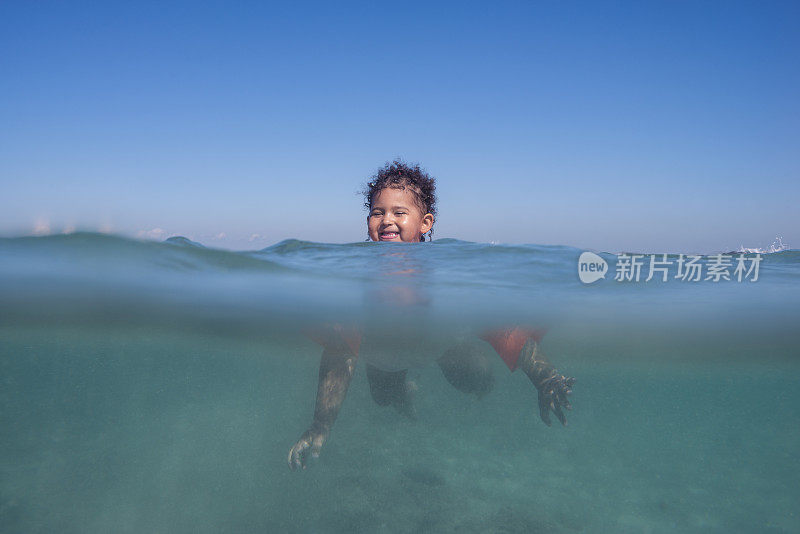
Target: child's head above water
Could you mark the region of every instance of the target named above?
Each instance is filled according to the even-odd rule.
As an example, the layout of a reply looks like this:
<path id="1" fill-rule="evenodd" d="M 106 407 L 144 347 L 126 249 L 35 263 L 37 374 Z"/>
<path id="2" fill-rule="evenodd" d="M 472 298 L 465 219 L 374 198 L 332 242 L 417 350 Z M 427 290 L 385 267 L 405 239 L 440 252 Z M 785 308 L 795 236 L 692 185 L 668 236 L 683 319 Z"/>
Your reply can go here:
<path id="1" fill-rule="evenodd" d="M 365 206 L 369 211 L 367 222 L 369 238 L 374 241 L 407 242 L 424 241 L 426 232 L 432 236 L 436 212 L 435 180 L 416 165 L 410 166 L 396 159 L 393 163 L 388 163 L 373 176 L 364 191 Z"/>

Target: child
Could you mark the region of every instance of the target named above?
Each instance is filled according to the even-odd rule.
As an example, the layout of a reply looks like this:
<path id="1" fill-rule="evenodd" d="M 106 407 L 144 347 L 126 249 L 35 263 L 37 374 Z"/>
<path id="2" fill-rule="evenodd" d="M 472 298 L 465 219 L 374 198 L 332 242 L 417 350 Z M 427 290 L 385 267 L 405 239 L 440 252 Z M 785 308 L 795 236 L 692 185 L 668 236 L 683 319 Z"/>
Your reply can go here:
<path id="1" fill-rule="evenodd" d="M 381 168 L 364 190 L 369 240 L 384 242 L 423 242 L 427 233 L 431 239 L 436 215 L 435 180 L 417 166 L 409 166 L 397 160 Z M 309 454 L 316 458 L 329 434 L 345 396 L 356 366 L 362 334 L 356 329 L 335 325 L 311 334 L 312 338 L 323 346 L 316 403 L 313 422 L 289 452 L 288 462 L 291 469 L 306 468 Z M 519 366 L 538 389 L 540 414 L 545 424 L 550 425 L 549 411 L 553 412 L 563 424 L 567 424 L 562 408 L 571 409 L 567 398 L 575 379 L 560 375 L 544 357 L 539 347 L 542 332 L 521 328 L 511 328 L 485 333 L 482 338 L 490 343 L 513 372 Z M 460 345 L 447 351 L 438 362 L 448 381 L 461 391 L 482 396 L 492 387 L 492 376 L 481 353 L 469 345 Z M 406 380 L 407 370 L 389 371 L 367 364 L 367 374 L 373 399 L 380 405 L 392 405 L 403 415 L 414 418 L 412 399 L 414 386 Z"/>

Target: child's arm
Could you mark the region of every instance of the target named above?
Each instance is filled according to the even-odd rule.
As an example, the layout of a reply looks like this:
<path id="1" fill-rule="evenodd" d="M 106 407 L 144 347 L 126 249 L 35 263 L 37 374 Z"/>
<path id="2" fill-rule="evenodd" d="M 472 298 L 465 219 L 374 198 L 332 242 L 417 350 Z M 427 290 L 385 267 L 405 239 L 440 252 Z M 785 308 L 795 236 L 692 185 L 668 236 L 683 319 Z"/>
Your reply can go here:
<path id="1" fill-rule="evenodd" d="M 306 468 L 309 453 L 314 457 L 318 456 L 321 448 L 328 436 L 344 400 L 355 370 L 361 338 L 358 330 L 337 325 L 325 325 L 321 327 L 308 331 L 307 335 L 324 347 L 320 363 L 317 395 L 313 422 L 291 449 L 288 458 L 290 468 L 294 470 L 299 467 Z"/>
<path id="2" fill-rule="evenodd" d="M 547 426 L 551 425 L 549 413 L 551 410 L 563 425 L 567 426 L 567 420 L 561 408 L 571 410 L 571 405 L 567 397 L 571 393 L 575 379 L 559 374 L 555 368 L 546 358 L 540 348 L 537 340 L 529 337 L 521 352 L 518 367 L 523 370 L 538 391 L 538 403 L 541 417 Z"/>
<path id="3" fill-rule="evenodd" d="M 539 345 L 544 334 L 544 330 L 535 330 L 517 327 L 513 328 L 496 330 L 484 333 L 481 338 L 490 343 L 507 365 L 512 372 L 518 368 L 522 369 L 537 389 L 540 415 L 545 424 L 551 425 L 549 412 L 552 411 L 563 425 L 568 424 L 562 408 L 569 410 L 571 406 L 567 397 L 571 392 L 575 379 L 559 374 L 555 368 L 545 357 Z"/>

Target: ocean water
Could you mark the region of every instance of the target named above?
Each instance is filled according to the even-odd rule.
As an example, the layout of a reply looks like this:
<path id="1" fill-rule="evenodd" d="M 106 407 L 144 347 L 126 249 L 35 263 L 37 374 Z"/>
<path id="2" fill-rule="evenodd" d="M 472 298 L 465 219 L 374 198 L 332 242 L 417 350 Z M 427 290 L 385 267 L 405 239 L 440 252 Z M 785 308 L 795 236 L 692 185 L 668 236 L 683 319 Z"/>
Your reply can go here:
<path id="1" fill-rule="evenodd" d="M 647 255 L 640 280 L 614 280 L 623 259 L 615 254 L 599 254 L 609 264 L 606 277 L 588 285 L 579 280 L 578 259 L 583 251 L 569 247 L 490 245 L 444 239 L 419 245 L 366 243 L 331 245 L 289 240 L 260 251 L 234 252 L 209 249 L 179 237 L 157 244 L 95 233 L 0 240 L 0 532 L 800 532 L 800 250 L 785 250 L 759 256 L 758 272 L 736 278 L 737 257 L 748 267 L 757 256 L 730 254 L 729 280 L 705 280 L 714 257 L 700 258 L 706 270 L 697 282 L 676 278 L 680 256 L 670 256 L 666 283 L 658 272 L 647 282 Z M 312 421 L 321 349 L 311 338 L 326 324 L 347 324 L 363 333 L 358 368 L 329 440 L 306 471 L 289 470 L 287 452 Z M 568 426 L 546 426 L 539 417 L 535 389 L 520 371 L 512 373 L 479 334 L 516 324 L 548 330 L 540 345 L 561 373 L 576 377 Z M 449 346 L 472 342 L 489 360 L 495 388 L 480 400 L 454 389 L 434 362 Z M 406 370 L 417 386 L 415 421 L 371 400 L 364 364 Z"/>

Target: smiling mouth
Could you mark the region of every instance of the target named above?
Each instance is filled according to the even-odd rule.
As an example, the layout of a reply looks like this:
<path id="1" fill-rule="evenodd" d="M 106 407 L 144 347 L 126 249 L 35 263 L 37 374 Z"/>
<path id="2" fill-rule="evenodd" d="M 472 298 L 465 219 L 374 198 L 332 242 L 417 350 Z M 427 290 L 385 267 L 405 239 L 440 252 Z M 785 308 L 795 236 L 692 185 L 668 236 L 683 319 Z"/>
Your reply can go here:
<path id="1" fill-rule="evenodd" d="M 384 232 L 380 233 L 379 238 L 382 241 L 389 240 L 393 240 L 399 238 L 399 233 L 397 232 Z"/>

